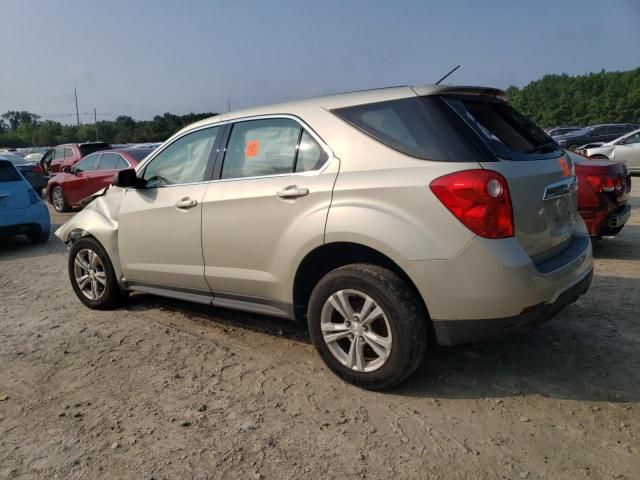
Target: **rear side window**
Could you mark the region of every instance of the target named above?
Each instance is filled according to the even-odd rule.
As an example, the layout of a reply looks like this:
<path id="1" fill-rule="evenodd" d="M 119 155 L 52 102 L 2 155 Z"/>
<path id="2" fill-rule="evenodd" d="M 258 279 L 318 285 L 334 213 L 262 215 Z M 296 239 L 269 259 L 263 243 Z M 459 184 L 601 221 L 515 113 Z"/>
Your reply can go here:
<path id="1" fill-rule="evenodd" d="M 116 170 L 118 163 L 121 159 L 120 155 L 113 153 L 103 153 L 99 165 L 99 170 Z"/>
<path id="2" fill-rule="evenodd" d="M 0 160 L 0 183 L 5 182 L 14 182 L 22 180 L 22 179 L 18 172 L 11 162 Z"/>
<path id="3" fill-rule="evenodd" d="M 74 171 L 77 173 L 94 171 L 97 169 L 99 160 L 100 158 L 100 154 L 95 154 L 87 156 L 74 166 Z"/>
<path id="4" fill-rule="evenodd" d="M 293 120 L 284 118 L 277 118 L 242 122 L 237 123 L 233 126 L 223 164 L 221 178 L 226 179 L 262 176 L 291 173 L 294 167 L 298 142 L 301 131 L 301 126 Z"/>
<path id="5" fill-rule="evenodd" d="M 558 145 L 534 123 L 519 113 L 509 105 L 502 101 L 491 99 L 472 97 L 448 97 L 447 102 L 474 128 L 497 155 L 502 158 L 517 160 L 532 159 L 531 155 L 555 153 L 560 156 L 563 152 Z"/>
<path id="6" fill-rule="evenodd" d="M 478 160 L 478 154 L 458 128 L 451 123 L 446 107 L 438 97 L 413 97 L 409 98 L 341 108 L 332 112 L 382 143 L 398 151 L 420 159 L 439 161 L 453 161 L 466 162 Z"/>

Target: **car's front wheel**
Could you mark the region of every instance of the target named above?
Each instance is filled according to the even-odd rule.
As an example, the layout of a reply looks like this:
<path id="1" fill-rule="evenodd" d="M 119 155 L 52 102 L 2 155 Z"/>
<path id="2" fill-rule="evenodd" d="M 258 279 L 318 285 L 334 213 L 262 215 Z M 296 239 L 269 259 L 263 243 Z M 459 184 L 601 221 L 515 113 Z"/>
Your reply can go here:
<path id="1" fill-rule="evenodd" d="M 423 359 L 427 349 L 427 318 L 421 303 L 411 288 L 393 271 L 375 265 L 363 264 L 354 264 L 338 268 L 327 274 L 318 282 L 311 295 L 308 310 L 308 321 L 311 338 L 320 355 L 329 368 L 346 381 L 363 388 L 378 390 L 394 387 L 414 372 Z"/>
<path id="2" fill-rule="evenodd" d="M 91 237 L 83 237 L 74 242 L 71 247 L 68 262 L 68 270 L 71 283 L 74 290 L 79 299 L 88 307 L 94 309 L 110 309 L 121 305 L 125 297 L 120 288 L 111 262 L 105 250 L 97 240 Z"/>
<path id="3" fill-rule="evenodd" d="M 55 186 L 52 191 L 51 196 L 52 203 L 56 211 L 61 212 L 68 212 L 70 209 L 68 205 L 64 196 L 64 192 L 60 186 Z"/>

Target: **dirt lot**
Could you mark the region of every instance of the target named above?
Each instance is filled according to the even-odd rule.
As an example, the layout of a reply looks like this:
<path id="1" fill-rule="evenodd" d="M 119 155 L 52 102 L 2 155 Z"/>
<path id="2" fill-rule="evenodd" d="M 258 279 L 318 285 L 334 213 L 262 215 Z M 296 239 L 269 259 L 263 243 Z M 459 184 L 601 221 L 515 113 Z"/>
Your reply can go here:
<path id="1" fill-rule="evenodd" d="M 436 349 L 409 382 L 389 393 L 371 393 L 343 384 L 324 367 L 313 349 L 302 325 L 234 312 L 200 307 L 143 295 L 134 296 L 129 306 L 113 312 L 94 312 L 82 306 L 71 291 L 66 272 L 66 249 L 56 238 L 40 247 L 18 239 L 0 241 L 0 478 L 134 478 L 138 479 L 245 478 L 465 478 L 640 479 L 640 182 L 635 177 L 632 219 L 618 238 L 601 242 L 596 251 L 596 272 L 590 292 L 548 324 L 528 334 L 514 334 L 497 344 Z M 65 219 L 59 215 L 52 219 L 58 225 Z"/>

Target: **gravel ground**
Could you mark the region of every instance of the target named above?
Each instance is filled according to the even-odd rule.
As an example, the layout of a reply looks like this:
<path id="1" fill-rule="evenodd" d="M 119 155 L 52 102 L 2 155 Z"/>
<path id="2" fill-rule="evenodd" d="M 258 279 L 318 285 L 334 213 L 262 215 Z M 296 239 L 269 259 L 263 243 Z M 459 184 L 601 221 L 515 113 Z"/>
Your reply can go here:
<path id="1" fill-rule="evenodd" d="M 335 378 L 320 362 L 302 325 L 236 312 L 201 307 L 145 295 L 134 295 L 126 308 L 109 312 L 90 311 L 77 300 L 67 280 L 65 246 L 54 237 L 45 245 L 33 246 L 21 238 L 0 241 L 0 478 L 132 478 L 139 479 L 244 478 L 252 479 L 325 478 L 461 478 L 640 479 L 640 188 L 636 177 L 631 221 L 617 238 L 600 242 L 596 250 L 595 278 L 589 293 L 549 323 L 530 333 L 514 334 L 495 344 L 435 349 L 413 378 L 390 393 L 372 393 L 352 387 Z M 53 223 L 61 224 L 67 216 L 53 215 Z"/>

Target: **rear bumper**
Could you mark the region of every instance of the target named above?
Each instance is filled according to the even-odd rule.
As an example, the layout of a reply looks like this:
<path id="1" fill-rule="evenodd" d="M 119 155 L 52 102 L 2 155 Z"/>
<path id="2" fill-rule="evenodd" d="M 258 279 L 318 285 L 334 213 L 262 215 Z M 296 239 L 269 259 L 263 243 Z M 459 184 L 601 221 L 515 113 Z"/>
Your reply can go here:
<path id="1" fill-rule="evenodd" d="M 43 202 L 39 202 L 24 209 L 19 209 L 3 211 L 0 217 L 0 236 L 9 236 L 21 234 L 37 234 L 41 232 L 51 230 L 49 211 Z"/>
<path id="2" fill-rule="evenodd" d="M 554 303 L 534 306 L 525 312 L 515 316 L 500 318 L 467 320 L 433 321 L 436 336 L 439 344 L 444 345 L 453 345 L 466 343 L 491 341 L 499 338 L 509 332 L 521 330 L 544 323 L 552 318 L 564 308 L 574 302 L 589 289 L 593 275 L 593 270 L 590 270 L 578 283 L 561 293 Z"/>
<path id="3" fill-rule="evenodd" d="M 616 205 L 610 204 L 608 208 L 598 209 L 579 210 L 586 224 L 590 236 L 599 236 L 607 233 L 607 230 L 620 228 L 624 226 L 629 218 L 631 213 L 631 208 L 630 204 L 626 203 L 621 205 Z"/>
<path id="4" fill-rule="evenodd" d="M 481 334 L 489 323 L 503 326 L 496 329 L 501 330 L 515 323 L 529 323 L 529 316 L 544 318 L 554 314 L 558 305 L 563 306 L 578 297 L 570 294 L 573 288 L 588 277 L 593 268 L 592 248 L 584 222 L 578 221 L 572 242 L 563 252 L 541 264 L 535 265 L 515 238 L 492 240 L 476 237 L 455 257 L 449 260 L 407 261 L 398 262 L 417 288 L 423 299 L 436 330 L 438 343 L 448 345 L 456 343 L 480 341 L 488 335 Z M 522 315 L 526 315 L 522 321 L 514 321 Z"/>

